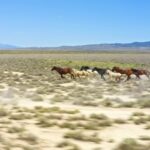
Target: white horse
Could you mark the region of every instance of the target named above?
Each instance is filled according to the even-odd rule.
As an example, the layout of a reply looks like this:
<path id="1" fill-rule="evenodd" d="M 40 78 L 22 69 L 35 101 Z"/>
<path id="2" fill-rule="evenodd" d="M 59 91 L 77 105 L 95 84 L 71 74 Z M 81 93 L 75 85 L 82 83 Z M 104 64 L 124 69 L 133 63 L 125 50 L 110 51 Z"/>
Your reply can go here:
<path id="1" fill-rule="evenodd" d="M 109 76 L 109 77 L 111 81 L 114 77 L 116 81 L 120 81 L 122 74 L 117 72 L 114 72 L 110 70 L 107 70 L 106 72 Z"/>
<path id="2" fill-rule="evenodd" d="M 89 74 L 90 75 L 92 76 L 90 77 L 94 77 L 99 74 L 98 73 L 97 71 L 92 71 L 92 69 L 87 69 L 89 70 L 86 70 Z"/>
<path id="3" fill-rule="evenodd" d="M 83 77 L 87 77 L 91 74 L 87 71 L 83 71 L 85 70 L 80 71 L 76 69 L 73 69 L 75 77 L 80 77 L 78 78 Z"/>

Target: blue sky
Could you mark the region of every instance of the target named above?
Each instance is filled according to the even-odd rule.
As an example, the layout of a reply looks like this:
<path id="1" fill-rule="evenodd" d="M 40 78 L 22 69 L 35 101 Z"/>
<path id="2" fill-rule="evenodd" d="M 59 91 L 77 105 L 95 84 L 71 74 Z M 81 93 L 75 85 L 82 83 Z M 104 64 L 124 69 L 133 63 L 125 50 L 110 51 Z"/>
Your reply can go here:
<path id="1" fill-rule="evenodd" d="M 94 44 L 98 43 L 102 43 L 123 42 L 123 43 L 137 41 L 150 41 L 150 0 L 0 0 L 0 43 L 11 44 L 21 46 L 50 46 L 73 45 Z"/>

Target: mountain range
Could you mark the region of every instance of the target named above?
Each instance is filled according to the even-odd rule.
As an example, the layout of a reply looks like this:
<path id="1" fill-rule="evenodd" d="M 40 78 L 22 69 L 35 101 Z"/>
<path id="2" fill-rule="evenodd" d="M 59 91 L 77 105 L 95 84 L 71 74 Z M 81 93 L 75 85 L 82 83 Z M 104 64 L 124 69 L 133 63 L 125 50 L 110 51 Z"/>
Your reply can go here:
<path id="1" fill-rule="evenodd" d="M 0 49 L 14 49 L 19 47 L 17 46 L 7 44 L 0 44 Z"/>
<path id="2" fill-rule="evenodd" d="M 33 49 L 38 50 L 42 49 L 43 51 L 43 49 L 48 50 L 68 50 L 87 51 L 85 50 L 89 51 L 91 50 L 95 51 L 99 51 L 116 50 L 121 50 L 125 51 L 126 50 L 141 50 L 141 51 L 143 50 L 150 51 L 150 41 L 146 41 L 148 42 L 140 42 L 124 43 L 120 43 L 98 44 L 81 45 L 73 46 L 68 46 L 52 47 L 22 47 L 6 44 L 0 44 L 0 49 L 6 50 L 7 49 L 11 50 L 16 49 L 20 50 L 29 49 Z"/>

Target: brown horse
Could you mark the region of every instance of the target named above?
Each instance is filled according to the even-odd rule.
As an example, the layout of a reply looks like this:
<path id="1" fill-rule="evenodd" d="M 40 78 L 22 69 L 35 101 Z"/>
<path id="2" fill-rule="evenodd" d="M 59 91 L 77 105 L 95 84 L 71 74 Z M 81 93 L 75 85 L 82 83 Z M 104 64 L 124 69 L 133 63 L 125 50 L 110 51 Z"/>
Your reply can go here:
<path id="1" fill-rule="evenodd" d="M 142 69 L 137 69 L 131 68 L 131 69 L 134 75 L 135 74 L 137 77 L 138 78 L 140 79 L 140 75 L 146 75 L 149 79 L 150 75 L 150 72 L 146 70 Z"/>
<path id="2" fill-rule="evenodd" d="M 113 67 L 112 69 L 113 73 L 114 71 L 122 74 L 126 74 L 127 76 L 127 80 L 126 81 L 130 79 L 132 74 L 133 74 L 133 71 L 130 69 L 122 69 L 118 67 Z"/>
<path id="3" fill-rule="evenodd" d="M 72 68 L 63 68 L 54 66 L 51 70 L 51 71 L 55 70 L 57 72 L 61 75 L 61 78 L 66 78 L 62 75 L 69 74 L 70 74 L 72 79 L 73 77 L 75 80 L 74 71 L 73 72 Z"/>

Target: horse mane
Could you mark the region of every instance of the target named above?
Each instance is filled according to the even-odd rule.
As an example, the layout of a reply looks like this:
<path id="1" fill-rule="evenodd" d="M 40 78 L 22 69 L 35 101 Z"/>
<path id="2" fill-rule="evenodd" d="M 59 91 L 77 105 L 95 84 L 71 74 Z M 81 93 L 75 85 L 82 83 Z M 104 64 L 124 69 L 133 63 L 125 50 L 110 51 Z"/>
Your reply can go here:
<path id="1" fill-rule="evenodd" d="M 58 69 L 62 69 L 62 68 L 57 66 L 53 66 L 52 69 L 53 70 Z"/>
<path id="2" fill-rule="evenodd" d="M 132 68 L 130 69 L 134 72 L 140 71 L 138 69 Z"/>
<path id="3" fill-rule="evenodd" d="M 52 67 L 55 68 L 59 68 L 61 67 L 55 66 Z"/>
<path id="4" fill-rule="evenodd" d="M 80 69 L 80 71 L 90 69 L 90 67 L 88 66 L 82 66 Z"/>
<path id="5" fill-rule="evenodd" d="M 116 66 L 112 68 L 121 69 L 120 67 Z"/>

